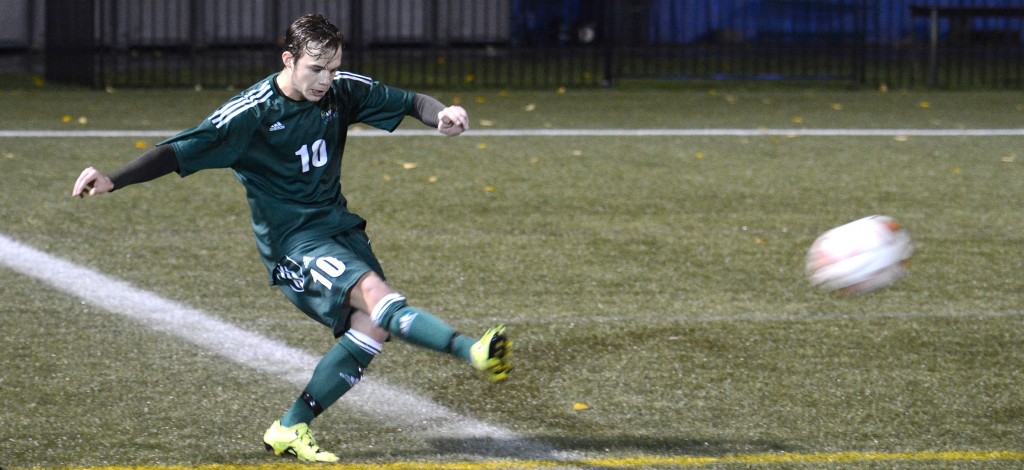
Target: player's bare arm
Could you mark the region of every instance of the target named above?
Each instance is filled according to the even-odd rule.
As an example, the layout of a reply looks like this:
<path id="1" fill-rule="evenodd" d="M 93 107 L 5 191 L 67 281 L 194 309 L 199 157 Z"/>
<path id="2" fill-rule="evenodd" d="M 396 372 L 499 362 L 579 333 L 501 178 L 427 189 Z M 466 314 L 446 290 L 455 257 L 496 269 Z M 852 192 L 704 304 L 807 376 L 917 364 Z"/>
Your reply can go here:
<path id="1" fill-rule="evenodd" d="M 108 176 L 93 167 L 85 168 L 76 181 L 71 194 L 74 197 L 94 196 L 110 192 L 122 187 L 152 180 L 178 170 L 176 153 L 170 145 L 162 145 L 144 154 Z"/>

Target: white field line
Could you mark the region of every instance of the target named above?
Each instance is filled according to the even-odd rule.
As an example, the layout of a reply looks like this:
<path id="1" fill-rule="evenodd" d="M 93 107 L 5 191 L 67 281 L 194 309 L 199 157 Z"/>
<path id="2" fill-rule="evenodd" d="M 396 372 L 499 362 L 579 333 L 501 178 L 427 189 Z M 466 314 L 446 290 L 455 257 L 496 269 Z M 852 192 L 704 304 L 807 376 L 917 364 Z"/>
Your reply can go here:
<path id="1" fill-rule="evenodd" d="M 530 129 L 508 130 L 494 129 L 470 130 L 464 135 L 468 137 L 657 137 L 690 137 L 723 136 L 751 137 L 756 136 L 879 137 L 975 137 L 1024 136 L 1024 129 L 829 129 L 705 129 L 696 128 L 692 129 Z M 0 130 L 0 138 L 166 138 L 177 134 L 180 130 L 11 130 Z M 376 130 L 349 130 L 348 137 L 398 137 L 441 136 L 435 130 L 398 130 L 392 133 Z"/>
<path id="2" fill-rule="evenodd" d="M 242 329 L 214 318 L 201 311 L 137 288 L 127 283 L 45 253 L 0 235 L 0 265 L 36 279 L 85 302 L 138 322 L 152 329 L 184 340 L 237 363 L 285 380 L 301 389 L 306 385 L 319 358 L 275 340 Z M 386 383 L 371 376 L 345 396 L 336 406 L 403 429 L 422 438 L 494 438 L 518 446 L 528 445 L 510 430 L 462 416 L 430 400 Z M 533 453 L 542 453 L 542 449 L 532 448 Z M 481 387 L 490 386 L 482 382 Z"/>

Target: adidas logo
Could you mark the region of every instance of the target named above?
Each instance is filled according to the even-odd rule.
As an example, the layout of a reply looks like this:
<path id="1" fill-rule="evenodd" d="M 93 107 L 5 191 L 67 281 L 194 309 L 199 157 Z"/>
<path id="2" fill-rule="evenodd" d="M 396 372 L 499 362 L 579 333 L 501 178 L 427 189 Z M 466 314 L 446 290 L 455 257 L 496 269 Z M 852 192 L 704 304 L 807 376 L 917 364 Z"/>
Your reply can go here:
<path id="1" fill-rule="evenodd" d="M 408 336 L 411 325 L 418 315 L 418 313 L 410 313 L 401 317 L 399 321 L 400 323 L 400 331 L 403 336 Z"/>
<path id="2" fill-rule="evenodd" d="M 285 129 L 285 127 L 280 121 L 274 123 L 274 124 L 270 126 L 269 131 L 274 132 L 272 131 L 277 131 Z"/>
<path id="3" fill-rule="evenodd" d="M 360 377 L 354 376 L 341 372 L 339 375 L 341 379 L 348 383 L 350 387 L 353 387 L 359 383 L 361 379 Z"/>

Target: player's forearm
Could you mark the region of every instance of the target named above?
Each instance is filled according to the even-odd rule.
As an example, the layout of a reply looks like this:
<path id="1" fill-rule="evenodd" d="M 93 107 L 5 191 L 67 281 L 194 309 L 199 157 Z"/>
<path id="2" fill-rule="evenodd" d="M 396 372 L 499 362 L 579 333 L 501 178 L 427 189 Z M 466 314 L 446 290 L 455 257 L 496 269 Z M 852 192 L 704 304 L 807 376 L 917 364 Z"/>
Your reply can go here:
<path id="1" fill-rule="evenodd" d="M 413 106 L 409 113 L 409 115 L 419 120 L 429 127 L 437 128 L 439 124 L 438 115 L 445 107 L 440 101 L 430 96 L 416 93 L 413 98 Z"/>
<path id="2" fill-rule="evenodd" d="M 114 190 L 130 185 L 141 183 L 152 180 L 178 170 L 178 164 L 176 154 L 171 145 L 161 145 L 145 153 L 123 167 L 113 172 L 108 176 L 114 185 Z"/>

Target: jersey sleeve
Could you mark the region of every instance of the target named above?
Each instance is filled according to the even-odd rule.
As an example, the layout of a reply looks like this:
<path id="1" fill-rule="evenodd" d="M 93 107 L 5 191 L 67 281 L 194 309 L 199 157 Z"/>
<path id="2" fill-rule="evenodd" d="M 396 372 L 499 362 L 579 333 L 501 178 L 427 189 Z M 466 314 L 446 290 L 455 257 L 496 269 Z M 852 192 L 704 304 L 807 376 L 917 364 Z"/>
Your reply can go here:
<path id="1" fill-rule="evenodd" d="M 239 160 L 249 145 L 258 127 L 258 118 L 254 110 L 247 110 L 223 120 L 225 108 L 232 103 L 227 103 L 197 126 L 159 143 L 172 145 L 177 155 L 178 163 L 178 172 L 182 178 L 203 169 L 231 167 Z"/>
<path id="2" fill-rule="evenodd" d="M 351 108 L 350 123 L 360 122 L 376 128 L 390 132 L 395 130 L 412 108 L 414 93 L 397 88 L 388 86 L 366 77 L 346 72 L 340 72 L 336 80 L 339 85 L 349 88 L 351 96 L 354 100 Z"/>

